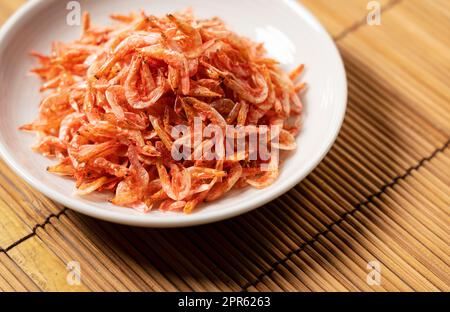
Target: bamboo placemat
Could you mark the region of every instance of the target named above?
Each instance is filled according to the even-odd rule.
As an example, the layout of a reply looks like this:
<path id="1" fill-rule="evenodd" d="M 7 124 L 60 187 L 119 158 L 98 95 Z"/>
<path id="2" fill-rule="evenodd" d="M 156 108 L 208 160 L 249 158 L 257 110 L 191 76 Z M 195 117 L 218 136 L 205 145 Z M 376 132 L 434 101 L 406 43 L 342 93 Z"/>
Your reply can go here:
<path id="1" fill-rule="evenodd" d="M 256 211 L 220 223 L 184 229 L 143 229 L 117 225 L 92 219 L 55 204 L 28 186 L 0 161 L 0 290 L 58 290 L 81 291 L 97 290 L 202 291 L 208 290 L 257 291 L 413 291 L 450 291 L 449 209 L 450 205 L 450 152 L 448 147 L 450 134 L 450 3 L 445 0 L 382 0 L 381 26 L 369 26 L 366 22 L 366 0 L 307 0 L 302 2 L 314 12 L 334 37 L 342 54 L 348 74 L 349 88 L 348 112 L 338 140 L 322 163 L 302 182 L 286 194 Z M 67 264 L 77 260 L 81 269 L 81 285 L 71 285 L 67 281 Z M 1 0 L 0 5 L 0 22 L 4 21 L 23 1 Z M 374 261 L 381 267 L 380 285 L 367 282 L 368 263 Z"/>

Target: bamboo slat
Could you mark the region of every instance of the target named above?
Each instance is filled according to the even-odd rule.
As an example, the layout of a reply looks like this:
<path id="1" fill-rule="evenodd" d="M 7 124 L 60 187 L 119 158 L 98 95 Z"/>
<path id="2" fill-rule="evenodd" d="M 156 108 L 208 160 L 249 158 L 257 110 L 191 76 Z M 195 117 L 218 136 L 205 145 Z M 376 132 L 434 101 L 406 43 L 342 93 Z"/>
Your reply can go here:
<path id="1" fill-rule="evenodd" d="M 59 204 L 54 203 L 25 183 L 11 171 L 1 159 L 0 162 L 0 212 L 1 216 L 0 221 L 0 248 L 7 249 L 15 242 L 32 233 L 33 229 L 36 225 L 44 223 L 47 218 L 60 212 L 62 208 Z"/>
<path id="2" fill-rule="evenodd" d="M 59 260 L 56 255 L 49 250 L 49 247 L 44 244 L 39 238 L 35 236 L 21 243 L 9 251 L 8 254 L 34 282 L 41 290 L 48 291 L 84 291 L 87 289 L 83 284 L 79 285 L 70 285 L 67 281 L 67 276 L 69 272 L 67 269 L 66 264 Z"/>
<path id="3" fill-rule="evenodd" d="M 0 253 L 0 291 L 36 291 L 40 289 L 37 286 L 20 268 L 9 256 L 4 253 Z"/>
<path id="4" fill-rule="evenodd" d="M 332 1 L 326 0 L 306 0 L 301 1 L 312 13 L 316 15 L 321 22 L 328 30 L 333 37 L 337 37 L 341 35 L 358 24 L 365 21 L 366 18 L 368 1 L 364 0 L 336 0 Z M 396 2 L 396 0 L 383 0 L 378 2 L 382 8 L 390 5 Z"/>
<path id="5" fill-rule="evenodd" d="M 353 62 L 366 65 L 365 77 L 374 77 L 383 84 L 385 89 L 395 90 L 396 97 L 400 99 L 408 109 L 420 116 L 448 137 L 450 133 L 450 88 L 448 84 L 448 72 L 450 68 L 449 40 L 450 36 L 450 22 L 444 12 L 432 9 L 427 6 L 428 1 L 418 0 L 400 2 L 395 8 L 382 14 L 382 26 L 362 27 L 342 40 L 339 46 L 344 55 L 349 55 Z M 422 7 L 427 13 L 428 18 L 423 17 Z"/>
<path id="6" fill-rule="evenodd" d="M 365 24 L 367 0 L 318 1 L 306 0 L 305 4 L 313 11 L 335 37 L 347 70 L 349 86 L 348 111 L 339 138 L 325 159 L 307 178 L 287 193 L 263 207 L 245 215 L 214 224 L 182 229 L 145 229 L 128 227 L 95 220 L 60 207 L 34 191 L 15 176 L 0 161 L 0 290 L 139 291 L 364 291 L 450 291 L 449 209 L 450 205 L 450 126 L 449 52 L 450 6 L 445 0 L 387 0 L 382 2 L 382 26 L 369 26 Z M 80 264 L 82 286 L 72 286 L 66 282 L 67 263 L 75 261 Z M 381 266 L 381 285 L 367 284 L 367 263 L 377 261 Z"/>
<path id="7" fill-rule="evenodd" d="M 3 24 L 9 16 L 21 6 L 27 0 L 12 0 L 14 1 L 2 0 L 4 1 L 0 1 L 0 24 Z"/>

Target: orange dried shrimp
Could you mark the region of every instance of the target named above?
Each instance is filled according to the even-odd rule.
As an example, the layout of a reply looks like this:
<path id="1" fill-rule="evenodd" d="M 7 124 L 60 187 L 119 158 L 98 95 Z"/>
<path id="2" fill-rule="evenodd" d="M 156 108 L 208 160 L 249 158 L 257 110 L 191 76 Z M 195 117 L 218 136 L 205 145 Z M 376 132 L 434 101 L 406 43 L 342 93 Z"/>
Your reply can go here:
<path id="1" fill-rule="evenodd" d="M 31 71 L 43 80 L 41 90 L 45 96 L 39 105 L 39 117 L 32 123 L 22 126 L 22 130 L 37 132 L 39 141 L 34 149 L 46 156 L 59 158 L 59 163 L 48 168 L 49 172 L 75 178 L 78 195 L 84 195 L 96 191 L 109 191 L 114 193 L 111 203 L 147 212 L 152 209 L 191 212 L 202 202 L 216 200 L 232 189 L 249 185 L 260 189 L 269 185 L 279 176 L 276 165 L 263 172 L 260 164 L 273 162 L 279 159 L 250 160 L 248 150 L 229 158 L 208 160 L 204 158 L 176 160 L 171 157 L 171 150 L 176 140 L 170 132 L 177 124 L 193 127 L 193 117 L 200 117 L 205 126 L 213 124 L 223 128 L 229 125 L 253 126 L 256 132 L 261 125 L 277 125 L 280 129 L 279 142 L 274 148 L 281 150 L 292 150 L 296 148 L 294 137 L 300 129 L 302 104 L 298 94 L 304 87 L 304 83 L 294 84 L 303 69 L 301 65 L 288 75 L 280 69 L 276 60 L 265 57 L 264 46 L 231 32 L 219 18 L 196 19 L 189 10 L 181 13 L 169 14 L 161 18 L 143 13 L 125 15 L 115 14 L 110 16 L 115 22 L 113 26 L 101 27 L 91 25 L 89 14 L 83 16 L 83 32 L 81 38 L 70 43 L 54 42 L 50 56 L 33 52 L 40 65 Z M 203 139 L 196 150 L 209 146 L 211 139 Z"/>

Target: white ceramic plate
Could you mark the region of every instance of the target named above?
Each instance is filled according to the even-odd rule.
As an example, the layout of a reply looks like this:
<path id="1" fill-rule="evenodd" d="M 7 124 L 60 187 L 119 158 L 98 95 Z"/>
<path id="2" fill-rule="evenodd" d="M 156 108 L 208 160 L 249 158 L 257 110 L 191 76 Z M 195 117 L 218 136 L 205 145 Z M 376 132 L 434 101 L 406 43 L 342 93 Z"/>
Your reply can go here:
<path id="1" fill-rule="evenodd" d="M 302 6 L 291 0 L 235 0 L 219 1 L 197 0 L 85 0 L 79 1 L 82 10 L 90 11 L 94 23 L 104 24 L 109 23 L 108 14 L 114 12 L 127 12 L 142 9 L 157 16 L 191 6 L 199 17 L 220 16 L 238 33 L 264 42 L 269 54 L 280 61 L 287 71 L 302 63 L 306 63 L 306 71 L 303 78 L 309 86 L 303 99 L 305 106 L 304 127 L 297 139 L 298 148 L 282 165 L 280 178 L 271 186 L 261 191 L 251 188 L 232 192 L 221 200 L 206 204 L 191 214 L 153 212 L 144 215 L 132 209 L 117 207 L 106 202 L 103 195 L 96 194 L 86 197 L 73 196 L 75 182 L 47 173 L 45 167 L 55 162 L 31 151 L 30 147 L 35 141 L 34 135 L 18 131 L 19 126 L 32 120 L 37 116 L 40 97 L 38 90 L 40 85 L 38 78 L 27 74 L 35 62 L 27 53 L 32 50 L 48 53 L 51 42 L 56 40 L 69 41 L 78 37 L 81 31 L 79 26 L 69 26 L 66 22 L 68 1 L 54 0 L 37 0 L 28 2 L 4 25 L 0 32 L 0 153 L 9 165 L 22 177 L 38 190 L 54 200 L 81 213 L 109 221 L 132 225 L 152 227 L 168 227 L 187 226 L 212 222 L 232 217 L 247 212 L 264 204 L 286 192 L 306 176 L 323 158 L 333 143 L 339 131 L 345 112 L 347 96 L 346 76 L 341 58 L 331 38 L 317 20 Z"/>

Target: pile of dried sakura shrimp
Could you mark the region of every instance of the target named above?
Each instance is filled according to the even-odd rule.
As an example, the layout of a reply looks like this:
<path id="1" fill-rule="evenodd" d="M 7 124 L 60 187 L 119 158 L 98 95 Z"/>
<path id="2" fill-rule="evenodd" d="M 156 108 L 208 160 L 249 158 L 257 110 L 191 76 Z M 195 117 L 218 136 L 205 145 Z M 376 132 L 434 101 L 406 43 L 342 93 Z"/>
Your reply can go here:
<path id="1" fill-rule="evenodd" d="M 304 87 L 304 83 L 293 84 L 303 70 L 302 64 L 289 75 L 280 69 L 276 60 L 265 57 L 264 46 L 231 32 L 220 18 L 198 19 L 188 10 L 159 18 L 142 12 L 125 15 L 115 14 L 110 17 L 115 21 L 113 26 L 100 27 L 91 25 L 89 14 L 83 15 L 83 32 L 81 38 L 70 43 L 54 42 L 49 56 L 33 52 L 40 65 L 31 71 L 41 78 L 44 97 L 39 106 L 39 116 L 33 123 L 22 126 L 21 130 L 37 132 L 39 143 L 33 148 L 45 156 L 59 158 L 59 163 L 46 169 L 55 174 L 73 177 L 76 181 L 77 193 L 82 195 L 97 191 L 111 191 L 115 194 L 111 202 L 117 205 L 134 208 L 144 212 L 159 208 L 164 211 L 182 211 L 189 213 L 202 202 L 218 199 L 231 189 L 249 186 L 263 188 L 271 184 L 278 176 L 278 169 L 260 171 L 261 160 L 248 160 L 245 153 L 234 159 L 174 161 L 170 154 L 174 141 L 170 135 L 172 126 L 181 124 L 191 126 L 194 116 L 201 117 L 205 126 L 211 123 L 224 127 L 228 125 L 277 125 L 281 128 L 279 150 L 292 150 L 296 148 L 294 137 L 300 129 L 302 105 L 298 94 Z"/>

